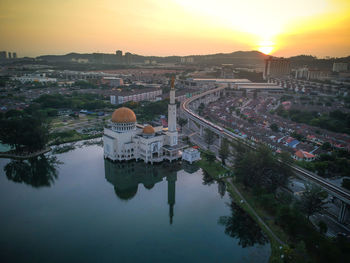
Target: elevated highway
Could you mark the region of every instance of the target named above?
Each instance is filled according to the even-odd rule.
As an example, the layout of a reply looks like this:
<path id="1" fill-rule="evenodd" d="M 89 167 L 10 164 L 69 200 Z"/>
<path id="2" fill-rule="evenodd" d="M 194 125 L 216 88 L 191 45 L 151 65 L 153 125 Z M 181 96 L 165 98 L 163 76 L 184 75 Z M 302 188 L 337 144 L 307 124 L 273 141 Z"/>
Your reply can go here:
<path id="1" fill-rule="evenodd" d="M 220 145 L 222 138 L 226 138 L 231 141 L 238 141 L 253 149 L 257 149 L 255 143 L 236 134 L 218 125 L 213 123 L 198 115 L 195 111 L 201 103 L 207 104 L 220 98 L 220 96 L 225 94 L 226 85 L 212 90 L 207 91 L 192 97 L 184 101 L 181 105 L 181 112 L 188 120 L 188 125 L 193 121 L 198 127 L 199 125 L 200 135 L 203 136 L 203 129 L 210 129 L 218 135 Z M 309 182 L 314 183 L 320 186 L 332 196 L 340 200 L 342 204 L 338 216 L 338 221 L 343 223 L 346 218 L 347 211 L 350 206 L 350 192 L 336 185 L 335 185 L 321 177 L 294 164 L 288 164 L 294 171 L 295 175 Z"/>

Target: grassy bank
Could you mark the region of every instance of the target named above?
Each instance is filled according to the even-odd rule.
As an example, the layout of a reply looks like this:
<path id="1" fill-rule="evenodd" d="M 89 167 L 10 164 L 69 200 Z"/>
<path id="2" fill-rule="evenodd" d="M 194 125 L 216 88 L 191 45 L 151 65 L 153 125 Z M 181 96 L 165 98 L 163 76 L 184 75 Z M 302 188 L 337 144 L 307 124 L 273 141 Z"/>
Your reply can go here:
<path id="1" fill-rule="evenodd" d="M 227 190 L 235 203 L 239 205 L 242 209 L 250 215 L 256 222 L 268 237 L 270 241 L 271 247 L 271 254 L 269 262 L 272 263 L 282 263 L 283 259 L 281 258 L 282 250 L 280 249 L 281 245 L 270 232 L 266 227 L 256 216 L 256 215 L 246 202 L 241 202 L 241 198 L 238 194 L 233 188 L 231 184 L 228 180 L 224 180 L 227 186 Z M 259 217 L 263 219 L 266 225 L 284 242 L 287 240 L 287 236 L 279 227 L 274 224 L 274 220 L 263 209 L 259 208 L 254 200 L 253 196 L 248 192 L 243 190 L 241 186 L 236 186 L 238 190 L 243 196 L 246 200 L 253 208 Z M 204 159 L 201 160 L 196 163 L 200 167 L 212 177 L 219 180 L 219 175 L 227 172 L 228 170 L 226 168 L 222 167 L 220 163 L 216 161 L 211 163 Z"/>
<path id="2" fill-rule="evenodd" d="M 94 135 L 85 134 L 81 134 L 75 131 L 76 130 L 70 130 L 72 131 L 59 132 L 51 133 L 50 136 L 50 141 L 49 145 L 57 145 L 65 143 L 73 142 L 82 140 L 86 140 L 91 139 L 98 138 L 102 136 L 102 133 L 92 134 Z"/>
<path id="3" fill-rule="evenodd" d="M 276 228 L 271 225 L 272 220 L 266 220 L 265 213 L 262 213 L 261 209 L 257 209 L 255 205 L 251 202 L 249 197 L 248 199 L 245 191 L 243 196 L 241 189 L 239 191 L 244 198 L 247 202 L 241 202 L 241 198 L 238 194 L 233 188 L 231 184 L 226 180 L 227 189 L 232 199 L 247 213 L 251 216 L 269 238 L 271 246 L 271 253 L 269 261 L 271 263 L 281 263 L 285 261 L 281 258 L 282 250 L 280 249 L 281 245 L 275 238 L 261 221 L 257 218 L 256 214 L 263 219 L 266 225 L 281 239 L 281 237 L 285 237 L 285 235 L 280 229 L 276 232 Z M 251 205 L 251 207 L 248 206 L 247 201 Z M 252 206 L 255 212 L 255 214 L 251 208 Z M 282 241 L 285 242 L 286 240 L 282 238 Z"/>
<path id="4" fill-rule="evenodd" d="M 224 173 L 228 171 L 228 170 L 221 166 L 221 164 L 216 161 L 211 163 L 204 159 L 201 160 L 195 163 L 212 177 L 216 179 L 219 179 L 219 175 Z"/>

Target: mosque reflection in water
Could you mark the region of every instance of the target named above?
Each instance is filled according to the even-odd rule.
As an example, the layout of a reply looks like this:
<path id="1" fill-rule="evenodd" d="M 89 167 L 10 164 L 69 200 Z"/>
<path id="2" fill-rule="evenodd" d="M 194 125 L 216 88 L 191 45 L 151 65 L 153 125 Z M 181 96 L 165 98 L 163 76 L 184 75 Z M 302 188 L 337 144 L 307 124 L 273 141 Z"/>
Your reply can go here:
<path id="1" fill-rule="evenodd" d="M 170 225 L 173 221 L 175 200 L 177 173 L 181 168 L 180 163 L 163 163 L 155 165 L 152 165 L 139 162 L 132 162 L 114 163 L 106 159 L 105 160 L 105 176 L 108 182 L 114 185 L 115 194 L 122 200 L 126 201 L 132 199 L 137 193 L 139 184 L 143 184 L 143 186 L 149 190 L 153 188 L 155 184 L 162 182 L 164 177 L 166 178 L 168 186 L 168 195 L 169 215 Z"/>
<path id="2" fill-rule="evenodd" d="M 168 186 L 168 194 L 169 216 L 170 224 L 172 224 L 174 215 L 175 196 L 175 192 L 177 177 L 177 172 L 182 169 L 188 173 L 195 173 L 199 168 L 195 165 L 189 165 L 185 163 L 164 163 L 153 165 L 137 162 L 132 162 L 114 163 L 105 159 L 105 176 L 108 182 L 114 186 L 115 194 L 122 200 L 130 200 L 136 196 L 138 189 L 140 183 L 146 188 L 151 190 L 155 184 L 163 181 L 165 176 Z M 225 226 L 225 233 L 232 238 L 238 238 L 240 247 L 250 247 L 256 245 L 263 245 L 269 242 L 267 238 L 253 219 L 232 200 L 229 205 L 231 213 L 227 216 L 221 216 L 218 220 L 218 224 Z M 203 171 L 203 185 L 209 186 L 213 184 L 217 184 L 219 194 L 222 198 L 225 194 L 226 190 L 226 186 L 224 182 L 220 180 L 217 181 L 208 174 Z"/>

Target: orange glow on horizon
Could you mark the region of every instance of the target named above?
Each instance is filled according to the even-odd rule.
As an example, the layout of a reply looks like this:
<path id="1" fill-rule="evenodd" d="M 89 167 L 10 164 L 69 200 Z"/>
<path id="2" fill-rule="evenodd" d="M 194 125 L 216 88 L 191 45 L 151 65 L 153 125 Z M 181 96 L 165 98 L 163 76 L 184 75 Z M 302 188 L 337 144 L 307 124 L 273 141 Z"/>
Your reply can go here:
<path id="1" fill-rule="evenodd" d="M 266 54 L 285 56 L 308 54 L 319 56 L 346 56 L 350 54 L 350 1 L 346 0 L 283 0 L 247 0 L 174 0 L 52 0 L 48 1 L 34 0 L 0 0 L 0 50 L 16 52 L 21 56 L 34 56 L 46 54 L 64 54 L 70 52 L 89 53 L 96 52 L 113 53 L 118 49 L 143 55 L 189 55 L 219 53 L 227 53 L 239 50 L 258 50 Z"/>
<path id="2" fill-rule="evenodd" d="M 263 53 L 267 55 L 271 54 L 271 53 L 273 49 L 273 47 L 269 46 L 260 46 L 258 50 Z"/>
<path id="3" fill-rule="evenodd" d="M 258 50 L 263 53 L 267 55 L 271 54 L 272 52 L 275 48 L 275 44 L 271 41 L 261 41 L 258 46 Z"/>

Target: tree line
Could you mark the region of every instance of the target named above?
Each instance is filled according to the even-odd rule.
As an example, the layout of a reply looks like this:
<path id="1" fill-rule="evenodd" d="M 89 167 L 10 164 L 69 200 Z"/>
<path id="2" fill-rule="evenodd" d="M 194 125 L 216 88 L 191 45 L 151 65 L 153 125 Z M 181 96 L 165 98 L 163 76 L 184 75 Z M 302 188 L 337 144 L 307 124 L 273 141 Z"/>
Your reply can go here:
<path id="1" fill-rule="evenodd" d="M 271 215 L 274 219 L 274 223 L 283 229 L 284 232 L 288 234 L 289 240 L 288 239 L 289 248 L 284 252 L 286 256 L 285 262 L 347 262 L 350 258 L 349 249 L 350 243 L 340 237 L 331 240 L 325 236 L 327 229 L 327 225 L 322 221 L 320 221 L 316 230 L 310 219 L 311 216 L 324 210 L 328 202 L 328 194 L 317 185 L 307 184 L 299 199 L 295 198 L 283 191 L 286 187 L 292 172 L 291 168 L 287 164 L 292 161 L 290 155 L 286 153 L 275 155 L 267 146 L 261 145 L 254 151 L 245 147 L 241 143 L 236 143 L 232 147 L 235 155 L 234 166 L 234 172 L 237 182 L 241 183 L 245 189 L 252 195 L 256 203 Z"/>
<path id="2" fill-rule="evenodd" d="M 223 166 L 228 158 L 233 159 L 233 164 L 232 168 L 237 184 L 242 185 L 243 189 L 253 197 L 254 204 L 266 211 L 273 219 L 274 224 L 281 228 L 288 236 L 288 241 L 289 246 L 285 247 L 283 252 L 285 256 L 284 262 L 347 262 L 350 258 L 350 245 L 346 238 L 339 236 L 333 239 L 326 238 L 327 226 L 321 219 L 316 227 L 311 223 L 310 219 L 312 215 L 322 212 L 326 207 L 329 201 L 327 193 L 317 185 L 307 184 L 300 198 L 296 198 L 282 189 L 287 189 L 287 185 L 292 174 L 292 169 L 287 165 L 293 161 L 288 153 L 283 153 L 276 156 L 266 145 L 258 145 L 256 150 L 249 149 L 241 143 L 232 143 L 224 139 L 221 144 L 219 151 L 219 158 L 220 156 Z M 244 238 L 239 229 L 235 229 L 235 216 L 230 217 L 221 217 L 219 223 L 225 225 L 225 232 L 229 235 L 235 237 L 235 236 Z M 249 245 L 249 241 L 255 241 L 251 244 L 260 243 L 263 238 L 255 231 L 249 237 L 242 245 Z M 203 154 L 208 163 L 213 163 L 216 158 L 215 154 L 206 150 Z M 209 130 L 205 130 L 205 134 L 204 138 L 215 137 Z M 207 140 L 208 145 L 214 142 Z"/>
<path id="3" fill-rule="evenodd" d="M 283 118 L 287 118 L 295 122 L 300 123 L 304 123 L 309 125 L 319 127 L 331 131 L 341 133 L 345 133 L 350 134 L 350 113 L 346 113 L 339 110 L 332 111 L 328 113 L 321 114 L 315 111 L 312 112 L 308 111 L 302 111 L 295 109 L 285 110 L 280 106 L 276 111 L 277 114 Z"/>

